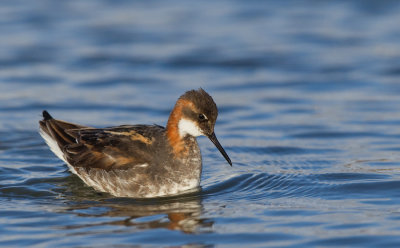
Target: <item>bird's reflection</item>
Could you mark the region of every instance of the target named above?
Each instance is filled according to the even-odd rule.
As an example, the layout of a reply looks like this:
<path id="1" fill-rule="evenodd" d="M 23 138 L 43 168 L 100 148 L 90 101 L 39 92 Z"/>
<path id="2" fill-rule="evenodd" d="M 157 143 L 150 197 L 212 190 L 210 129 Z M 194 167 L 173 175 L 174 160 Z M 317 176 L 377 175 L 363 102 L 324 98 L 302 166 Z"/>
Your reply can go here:
<path id="1" fill-rule="evenodd" d="M 143 229 L 164 228 L 174 230 L 179 230 L 186 233 L 191 233 L 204 232 L 212 228 L 213 222 L 201 217 L 202 211 L 202 205 L 199 190 L 194 191 L 178 196 L 161 198 L 147 199 L 116 198 L 104 193 L 99 193 L 86 186 L 75 176 L 71 175 L 67 179 L 63 184 L 61 188 L 63 190 L 62 195 L 67 201 L 68 206 L 59 210 L 63 212 L 73 213 L 82 217 L 116 217 L 117 220 L 92 224 L 85 224 L 84 227 L 102 225 L 117 225 L 132 226 L 138 229 Z M 81 228 L 82 226 L 73 225 L 65 228 Z"/>

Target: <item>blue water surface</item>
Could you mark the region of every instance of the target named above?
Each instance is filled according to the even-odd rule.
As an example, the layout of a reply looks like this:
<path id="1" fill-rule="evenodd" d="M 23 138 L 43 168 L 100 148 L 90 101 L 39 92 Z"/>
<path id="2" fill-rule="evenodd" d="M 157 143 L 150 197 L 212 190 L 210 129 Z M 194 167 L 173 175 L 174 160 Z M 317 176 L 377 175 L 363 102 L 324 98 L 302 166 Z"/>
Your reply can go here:
<path id="1" fill-rule="evenodd" d="M 400 1 L 312 1 L 163 1 L 159 0 L 143 1 L 105 0 L 99 1 L 3 0 L 0 6 L 0 247 L 7 247 L 314 247 L 400 247 L 400 29 Z M 202 87 L 212 95 L 220 110 L 215 132 L 234 163 L 230 166 L 207 138 L 199 138 L 204 167 L 200 192 L 174 197 L 143 200 L 115 197 L 94 191 L 69 172 L 65 164 L 55 157 L 38 134 L 38 122 L 43 109 L 49 110 L 56 118 L 97 127 L 136 123 L 165 125 L 170 111 L 178 97 L 187 90 Z"/>

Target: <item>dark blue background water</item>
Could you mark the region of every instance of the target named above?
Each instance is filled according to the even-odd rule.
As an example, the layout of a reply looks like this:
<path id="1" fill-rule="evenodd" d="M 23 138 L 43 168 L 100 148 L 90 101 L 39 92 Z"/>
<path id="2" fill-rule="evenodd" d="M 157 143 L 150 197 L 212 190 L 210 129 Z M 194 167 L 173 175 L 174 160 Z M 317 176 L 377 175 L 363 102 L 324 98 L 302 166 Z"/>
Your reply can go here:
<path id="1" fill-rule="evenodd" d="M 0 247 L 100 247 L 142 245 L 147 246 L 217 246 L 224 247 L 307 246 L 400 247 L 400 3 L 396 1 L 144 1 L 30 1 L 5 0 L 0 4 Z M 141 200 L 115 198 L 94 191 L 68 172 L 66 166 L 51 153 L 37 132 L 41 109 L 47 109 L 57 118 L 98 127 L 123 124 L 143 123 L 164 125 L 177 97 L 187 90 L 203 86 L 213 97 L 221 110 L 215 131 L 234 163 L 232 169 L 207 139 L 199 138 L 204 160 L 201 193 L 165 199 Z"/>

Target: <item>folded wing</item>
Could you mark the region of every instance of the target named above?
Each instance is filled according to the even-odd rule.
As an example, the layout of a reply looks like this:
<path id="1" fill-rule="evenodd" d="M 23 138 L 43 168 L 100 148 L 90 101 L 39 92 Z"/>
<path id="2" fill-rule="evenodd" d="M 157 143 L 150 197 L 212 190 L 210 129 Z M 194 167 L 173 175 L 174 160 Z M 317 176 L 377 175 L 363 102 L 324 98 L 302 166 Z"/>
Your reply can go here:
<path id="1" fill-rule="evenodd" d="M 43 114 L 44 119 L 40 123 L 41 133 L 53 151 L 58 156 L 74 168 L 78 167 L 87 169 L 96 168 L 107 170 L 116 169 L 124 169 L 151 164 L 154 145 L 158 136 L 153 133 L 157 133 L 161 134 L 165 128 L 158 126 L 147 126 L 143 125 L 127 126 L 122 126 L 100 129 L 87 127 L 58 120 L 52 118 L 45 110 Z M 55 151 L 58 147 L 59 151 Z"/>

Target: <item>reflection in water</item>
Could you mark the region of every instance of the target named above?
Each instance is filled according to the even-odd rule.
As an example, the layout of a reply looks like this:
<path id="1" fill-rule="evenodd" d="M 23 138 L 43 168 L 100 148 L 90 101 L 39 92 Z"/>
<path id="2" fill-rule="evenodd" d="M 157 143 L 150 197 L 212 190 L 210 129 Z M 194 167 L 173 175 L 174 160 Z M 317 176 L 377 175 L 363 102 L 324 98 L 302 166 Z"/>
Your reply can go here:
<path id="1" fill-rule="evenodd" d="M 201 217 L 202 207 L 200 196 L 198 192 L 190 193 L 183 195 L 171 197 L 148 199 L 114 198 L 107 194 L 99 193 L 83 185 L 76 176 L 70 175 L 63 184 L 62 189 L 65 194 L 61 197 L 65 197 L 70 205 L 60 210 L 60 212 L 67 213 L 73 213 L 81 217 L 123 217 L 124 219 L 120 219 L 113 221 L 90 224 L 67 226 L 64 228 L 71 229 L 82 228 L 91 226 L 110 225 L 115 225 L 132 226 L 138 229 L 150 229 L 163 228 L 173 230 L 179 230 L 186 233 L 198 233 L 201 228 L 202 232 L 212 227 L 213 222 Z"/>

